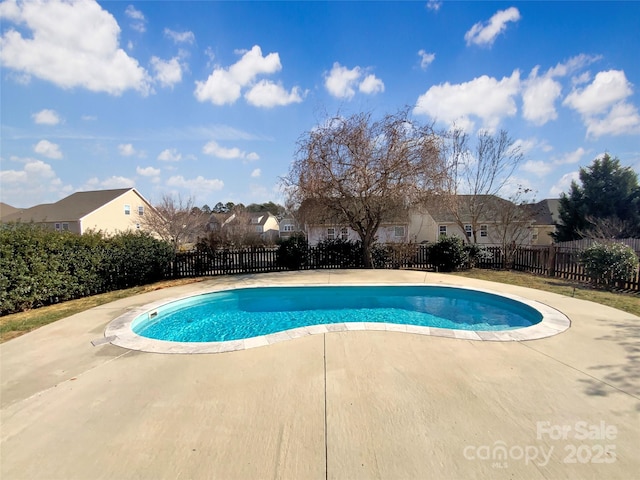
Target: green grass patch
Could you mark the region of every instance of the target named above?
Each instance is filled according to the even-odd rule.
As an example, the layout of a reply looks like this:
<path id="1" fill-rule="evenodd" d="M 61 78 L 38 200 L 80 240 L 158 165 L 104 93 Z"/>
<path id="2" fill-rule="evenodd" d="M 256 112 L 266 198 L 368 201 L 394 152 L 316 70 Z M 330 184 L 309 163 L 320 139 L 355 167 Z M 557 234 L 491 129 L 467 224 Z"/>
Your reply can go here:
<path id="1" fill-rule="evenodd" d="M 466 271 L 453 273 L 455 275 L 470 278 L 527 287 L 585 300 L 591 301 L 612 307 L 635 315 L 640 316 L 640 295 L 631 293 L 612 292 L 594 289 L 587 285 L 558 278 L 541 276 L 521 272 L 479 269 L 473 269 Z"/>
<path id="2" fill-rule="evenodd" d="M 153 284 L 105 293 L 26 311 L 0 317 L 0 344 L 38 328 L 61 319 L 113 301 L 143 293 L 170 287 L 192 283 L 205 280 L 201 279 L 183 279 L 158 282 Z"/>

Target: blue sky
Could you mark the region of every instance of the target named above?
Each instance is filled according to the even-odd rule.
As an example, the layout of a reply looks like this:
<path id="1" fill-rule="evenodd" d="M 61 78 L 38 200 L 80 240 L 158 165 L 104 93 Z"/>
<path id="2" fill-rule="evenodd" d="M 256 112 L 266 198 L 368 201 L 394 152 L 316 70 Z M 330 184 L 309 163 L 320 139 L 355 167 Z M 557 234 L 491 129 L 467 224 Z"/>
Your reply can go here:
<path id="1" fill-rule="evenodd" d="M 537 199 L 559 196 L 581 168 L 606 151 L 640 173 L 640 2 L 169 2 L 165 1 L 113 2 L 24 1 L 6 0 L 0 3 L 1 121 L 0 201 L 19 207 L 52 202 L 79 190 L 134 187 L 154 203 L 167 193 L 195 196 L 196 204 L 282 201 L 278 179 L 287 173 L 299 137 L 328 115 L 370 111 L 379 116 L 408 106 L 416 119 L 445 129 L 454 122 L 472 134 L 481 129 L 506 129 L 522 148 L 526 159 L 505 189 L 505 197 L 519 185 L 534 189 Z"/>

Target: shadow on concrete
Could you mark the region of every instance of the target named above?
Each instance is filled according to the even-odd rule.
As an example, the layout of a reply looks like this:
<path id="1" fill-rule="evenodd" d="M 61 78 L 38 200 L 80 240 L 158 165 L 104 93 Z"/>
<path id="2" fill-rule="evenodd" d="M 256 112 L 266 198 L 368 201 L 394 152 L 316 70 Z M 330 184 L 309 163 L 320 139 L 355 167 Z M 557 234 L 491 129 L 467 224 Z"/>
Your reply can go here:
<path id="1" fill-rule="evenodd" d="M 617 391 L 610 388 L 605 384 L 615 387 L 619 392 L 623 392 L 634 397 L 639 400 L 636 409 L 640 411 L 640 325 L 636 319 L 630 318 L 625 322 L 605 320 L 599 321 L 606 324 L 611 333 L 597 338 L 599 340 L 614 342 L 624 349 L 625 355 L 625 362 L 620 364 L 602 365 L 591 368 L 589 373 L 603 380 L 606 384 L 594 379 L 579 380 L 587 387 L 585 391 L 588 395 L 605 397 Z"/>

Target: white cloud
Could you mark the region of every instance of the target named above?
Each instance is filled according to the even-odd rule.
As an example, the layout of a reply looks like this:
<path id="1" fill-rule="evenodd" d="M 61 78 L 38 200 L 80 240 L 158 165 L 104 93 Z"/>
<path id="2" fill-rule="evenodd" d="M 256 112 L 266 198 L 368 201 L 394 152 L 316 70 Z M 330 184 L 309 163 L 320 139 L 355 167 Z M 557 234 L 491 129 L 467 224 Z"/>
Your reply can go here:
<path id="1" fill-rule="evenodd" d="M 111 176 L 111 177 L 101 180 L 96 177 L 90 178 L 84 185 L 80 187 L 79 191 L 102 189 L 131 188 L 135 187 L 135 180 L 126 177 L 120 176 Z"/>
<path id="2" fill-rule="evenodd" d="M 569 94 L 562 103 L 574 109 L 583 115 L 593 115 L 602 113 L 619 101 L 623 100 L 632 94 L 631 84 L 627 81 L 624 71 L 611 70 L 598 73 L 592 83 L 582 89 L 576 89 Z"/>
<path id="3" fill-rule="evenodd" d="M 165 149 L 159 154 L 157 158 L 159 161 L 172 162 L 179 162 L 182 158 L 182 154 L 177 151 L 174 147 L 173 149 Z"/>
<path id="4" fill-rule="evenodd" d="M 504 117 L 514 116 L 518 112 L 514 98 L 520 91 L 520 76 L 519 71 L 515 70 L 510 77 L 505 77 L 500 80 L 485 75 L 461 84 L 451 84 L 447 82 L 443 84 L 433 86 L 425 93 L 419 96 L 414 109 L 415 114 L 427 115 L 438 121 L 456 125 L 468 131 L 472 129 L 474 125 L 471 116 L 477 117 L 483 120 L 483 127 L 491 130 L 496 128 Z"/>
<path id="5" fill-rule="evenodd" d="M 539 161 L 529 160 L 524 163 L 521 168 L 523 171 L 535 174 L 536 175 L 542 177 L 548 174 L 554 168 L 552 164 L 543 161 Z"/>
<path id="6" fill-rule="evenodd" d="M 164 87 L 172 87 L 177 83 L 182 81 L 182 67 L 178 57 L 174 57 L 166 61 L 154 56 L 153 55 L 150 61 L 155 73 L 154 79 Z"/>
<path id="7" fill-rule="evenodd" d="M 167 186 L 185 188 L 195 192 L 202 192 L 207 193 L 213 191 L 221 190 L 224 186 L 224 181 L 217 179 L 207 179 L 201 176 L 191 179 L 186 179 L 181 175 L 169 177 L 167 182 Z"/>
<path id="8" fill-rule="evenodd" d="M 20 3 L 4 2 L 1 12 L 3 22 L 24 25 L 30 32 L 24 36 L 14 28 L 6 28 L 0 40 L 0 61 L 4 67 L 51 82 L 63 88 L 81 87 L 93 91 L 119 95 L 130 88 L 147 95 L 151 89 L 147 72 L 118 45 L 120 29 L 114 17 L 97 3 L 87 1 L 70 3 L 62 0 L 54 0 L 46 2 L 28 0 Z"/>
<path id="9" fill-rule="evenodd" d="M 549 195 L 552 197 L 559 197 L 562 192 L 567 193 L 572 182 L 573 181 L 579 181 L 579 171 L 575 171 L 566 174 L 562 176 L 560 180 L 550 188 Z"/>
<path id="10" fill-rule="evenodd" d="M 95 121 L 97 120 L 97 116 L 93 115 L 82 115 L 81 118 L 84 121 Z"/>
<path id="11" fill-rule="evenodd" d="M 335 62 L 331 70 L 325 79 L 325 87 L 333 97 L 351 99 L 355 94 L 355 87 L 361 75 L 361 69 L 357 66 L 351 69 L 342 66 L 337 62 Z"/>
<path id="12" fill-rule="evenodd" d="M 633 94 L 632 85 L 627 79 L 624 71 L 614 70 L 598 72 L 593 81 L 582 89 L 576 88 L 564 99 L 563 104 L 575 110 L 581 114 L 586 127 L 588 137 L 597 138 L 603 135 L 612 135 L 635 134 L 640 133 L 640 116 L 636 107 L 624 101 Z"/>
<path id="13" fill-rule="evenodd" d="M 350 100 L 355 94 L 356 86 L 362 93 L 369 94 L 376 94 L 384 91 L 384 83 L 373 74 L 367 75 L 362 81 L 361 78 L 365 72 L 361 67 L 357 66 L 351 69 L 349 69 L 335 62 L 330 72 L 325 74 L 325 87 L 332 96 Z"/>
<path id="14" fill-rule="evenodd" d="M 521 17 L 518 9 L 514 7 L 507 8 L 509 9 L 499 11 L 492 16 L 489 21 L 485 23 L 479 22 L 473 25 L 471 29 L 467 31 L 464 37 L 468 45 L 474 44 L 479 45 L 492 45 L 498 35 L 506 29 L 507 23 L 518 21 Z"/>
<path id="15" fill-rule="evenodd" d="M 119 154 L 123 156 L 132 156 L 136 154 L 137 153 L 135 149 L 132 144 L 119 144 L 118 147 Z"/>
<path id="16" fill-rule="evenodd" d="M 223 147 L 214 141 L 209 141 L 203 148 L 203 153 L 222 159 L 233 159 L 258 160 L 259 158 L 258 154 L 254 152 L 248 153 L 245 152 L 236 147 L 230 148 Z"/>
<path id="17" fill-rule="evenodd" d="M 192 31 L 188 31 L 180 32 L 174 31 L 168 28 L 164 28 L 164 35 L 169 38 L 173 40 L 176 44 L 180 43 L 184 43 L 193 44 L 195 41 L 195 36 Z"/>
<path id="18" fill-rule="evenodd" d="M 142 167 L 138 166 L 137 168 L 136 166 L 136 173 L 139 175 L 146 177 L 156 177 L 160 175 L 161 171 L 161 170 L 150 166 L 148 167 Z"/>
<path id="19" fill-rule="evenodd" d="M 442 1 L 436 0 L 428 0 L 426 7 L 427 9 L 438 12 L 442 5 Z"/>
<path id="20" fill-rule="evenodd" d="M 636 107 L 630 104 L 624 103 L 620 103 L 613 106 L 609 113 L 602 118 L 587 118 L 585 122 L 587 126 L 587 136 L 595 138 L 605 135 L 615 135 L 632 134 L 640 135 L 640 115 Z"/>
<path id="21" fill-rule="evenodd" d="M 259 178 L 261 175 L 261 169 L 257 168 L 252 171 L 251 176 L 253 178 Z"/>
<path id="22" fill-rule="evenodd" d="M 426 52 L 424 49 L 420 49 L 422 50 L 419 50 L 418 55 L 420 58 L 420 65 L 421 69 L 426 70 L 426 69 L 435 59 L 435 54 Z"/>
<path id="23" fill-rule="evenodd" d="M 582 159 L 588 152 L 584 148 L 580 147 L 574 151 L 570 152 L 555 160 L 555 163 L 560 165 L 565 164 L 574 164 L 579 163 Z"/>
<path id="24" fill-rule="evenodd" d="M 537 77 L 538 67 L 535 67 L 523 85 L 524 89 L 522 94 L 523 104 L 523 117 L 536 125 L 543 125 L 548 122 L 557 118 L 557 114 L 555 106 L 556 100 L 560 97 L 562 89 L 561 84 L 548 75 Z"/>
<path id="25" fill-rule="evenodd" d="M 44 156 L 48 158 L 55 159 L 62 159 L 63 155 L 58 145 L 47 140 L 40 140 L 34 147 L 35 152 Z"/>
<path id="26" fill-rule="evenodd" d="M 41 203 L 55 201 L 63 195 L 71 192 L 71 187 L 63 185 L 62 181 L 58 178 L 51 165 L 39 160 L 29 158 L 21 159 L 12 156 L 11 160 L 21 162 L 25 165 L 19 170 L 0 170 L 0 183 L 3 189 L 0 189 L 1 201 L 14 206 L 26 207 Z"/>
<path id="27" fill-rule="evenodd" d="M 144 33 L 146 30 L 146 20 L 142 12 L 136 9 L 133 5 L 129 5 L 125 10 L 125 15 L 133 21 L 130 23 L 130 27 L 140 33 Z"/>
<path id="28" fill-rule="evenodd" d="M 281 85 L 263 79 L 249 90 L 244 96 L 248 103 L 255 106 L 269 108 L 276 106 L 284 106 L 293 103 L 299 103 L 303 101 L 298 87 L 293 87 L 291 92 L 287 92 L 285 88 Z"/>
<path id="29" fill-rule="evenodd" d="M 250 87 L 259 75 L 268 75 L 280 71 L 282 67 L 278 53 L 270 53 L 263 58 L 261 48 L 256 45 L 249 51 L 244 52 L 239 61 L 227 68 L 216 67 L 206 81 L 196 81 L 196 88 L 194 94 L 200 102 L 209 101 L 216 105 L 233 104 L 240 98 L 242 89 L 246 87 Z M 257 94 L 249 96 L 256 101 Z M 292 94 L 298 91 L 294 88 Z"/>
<path id="30" fill-rule="evenodd" d="M 60 117 L 56 111 L 48 109 L 44 109 L 32 115 L 33 120 L 37 124 L 52 125 L 58 125 L 61 121 Z"/>
<path id="31" fill-rule="evenodd" d="M 100 186 L 106 189 L 121 188 L 130 188 L 135 187 L 135 180 L 121 176 L 112 176 L 100 182 Z"/>
<path id="32" fill-rule="evenodd" d="M 559 63 L 548 71 L 548 75 L 556 77 L 557 76 L 563 77 L 569 75 L 594 63 L 602 59 L 602 55 L 593 55 L 579 54 L 579 55 L 572 57 L 564 63 Z"/>
<path id="33" fill-rule="evenodd" d="M 359 87 L 360 92 L 370 95 L 379 93 L 384 92 L 384 83 L 378 78 L 372 74 L 368 74 L 360 84 Z"/>

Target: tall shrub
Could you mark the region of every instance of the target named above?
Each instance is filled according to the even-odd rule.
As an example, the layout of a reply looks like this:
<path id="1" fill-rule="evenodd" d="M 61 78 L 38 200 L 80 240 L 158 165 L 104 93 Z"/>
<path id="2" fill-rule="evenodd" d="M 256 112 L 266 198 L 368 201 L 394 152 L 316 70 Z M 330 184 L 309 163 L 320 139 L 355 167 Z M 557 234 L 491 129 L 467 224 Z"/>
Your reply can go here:
<path id="1" fill-rule="evenodd" d="M 469 252 L 462 239 L 456 236 L 443 236 L 437 242 L 430 246 L 429 257 L 432 264 L 436 267 L 438 271 L 447 272 L 455 271 L 465 268 L 469 263 Z"/>
<path id="2" fill-rule="evenodd" d="M 639 259 L 631 247 L 620 243 L 596 243 L 580 252 L 579 259 L 585 269 L 586 274 L 596 283 L 610 289 L 619 281 L 631 280 L 638 268 Z"/>
<path id="3" fill-rule="evenodd" d="M 116 289 L 153 282 L 163 278 L 173 254 L 169 245 L 146 234 L 136 233 L 127 233 L 106 239 L 99 233 L 89 233 L 81 236 L 68 232 L 57 232 L 32 224 L 17 223 L 0 225 L 0 315 L 28 309 Z"/>
<path id="4" fill-rule="evenodd" d="M 308 264 L 308 243 L 306 239 L 303 235 L 292 235 L 291 237 L 280 242 L 277 251 L 277 264 L 290 270 L 298 270 L 304 267 Z"/>

